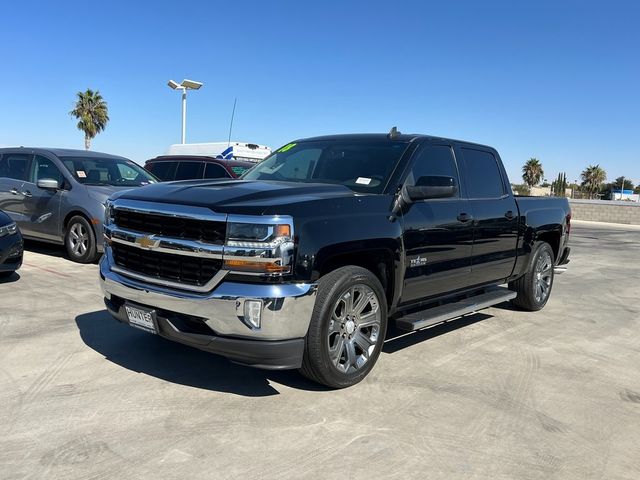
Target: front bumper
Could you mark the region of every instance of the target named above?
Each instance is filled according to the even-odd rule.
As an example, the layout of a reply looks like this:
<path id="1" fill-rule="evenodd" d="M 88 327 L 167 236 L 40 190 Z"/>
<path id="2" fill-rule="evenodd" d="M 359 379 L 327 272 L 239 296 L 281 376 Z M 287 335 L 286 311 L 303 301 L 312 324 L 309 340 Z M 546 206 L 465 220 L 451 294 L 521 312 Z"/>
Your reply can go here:
<path id="1" fill-rule="evenodd" d="M 301 364 L 304 343 L 315 302 L 316 284 L 253 284 L 223 281 L 211 291 L 203 294 L 172 289 L 146 283 L 112 271 L 113 259 L 108 246 L 100 263 L 100 282 L 108 310 L 118 320 L 128 323 L 124 309 L 125 302 L 141 305 L 155 310 L 158 323 L 158 333 L 163 337 L 222 355 L 236 362 L 269 369 L 299 368 Z M 263 305 L 260 329 L 250 328 L 244 321 L 244 304 L 245 300 L 261 300 Z"/>
<path id="2" fill-rule="evenodd" d="M 13 271 L 19 269 L 22 264 L 23 258 L 23 239 L 19 232 L 18 233 L 0 238 L 0 272 Z"/>

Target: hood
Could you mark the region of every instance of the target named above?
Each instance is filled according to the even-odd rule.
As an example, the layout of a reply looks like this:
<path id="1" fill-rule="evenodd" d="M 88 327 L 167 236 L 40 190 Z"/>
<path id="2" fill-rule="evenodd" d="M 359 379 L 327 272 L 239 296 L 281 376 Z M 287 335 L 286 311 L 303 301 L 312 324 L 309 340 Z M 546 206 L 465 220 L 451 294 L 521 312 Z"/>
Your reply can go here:
<path id="1" fill-rule="evenodd" d="M 146 186 L 118 194 L 111 198 L 122 198 L 138 200 L 198 206 L 210 208 L 221 213 L 240 213 L 244 211 L 255 213 L 260 213 L 271 207 L 332 198 L 357 196 L 355 192 L 342 185 L 300 183 L 294 182 L 259 181 L 243 180 L 192 180 L 186 181 L 160 183 Z"/>

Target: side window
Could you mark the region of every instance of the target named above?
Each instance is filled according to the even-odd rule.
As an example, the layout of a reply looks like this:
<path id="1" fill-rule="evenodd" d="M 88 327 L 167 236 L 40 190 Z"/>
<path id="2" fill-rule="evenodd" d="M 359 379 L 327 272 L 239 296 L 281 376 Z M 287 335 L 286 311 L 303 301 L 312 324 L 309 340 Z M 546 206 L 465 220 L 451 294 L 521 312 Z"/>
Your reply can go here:
<path id="1" fill-rule="evenodd" d="M 162 181 L 171 181 L 175 179 L 175 175 L 178 162 L 170 161 L 158 161 L 149 164 L 148 169 L 152 173 Z"/>
<path id="2" fill-rule="evenodd" d="M 42 179 L 52 179 L 57 180 L 59 185 L 61 184 L 64 179 L 60 171 L 51 159 L 39 155 L 35 155 L 32 165 L 30 178 L 29 182 L 36 183 Z"/>
<path id="3" fill-rule="evenodd" d="M 219 178 L 227 178 L 230 176 L 227 172 L 222 166 L 215 163 L 207 163 L 206 165 L 204 178 L 214 179 Z"/>
<path id="4" fill-rule="evenodd" d="M 31 155 L 17 154 L 4 154 L 0 163 L 0 177 L 4 177 L 16 180 L 26 181 L 28 176 L 28 168 Z"/>
<path id="5" fill-rule="evenodd" d="M 201 179 L 203 175 L 203 162 L 183 161 L 179 163 L 176 173 L 175 180 Z"/>
<path id="6" fill-rule="evenodd" d="M 504 193 L 502 178 L 496 158 L 489 152 L 474 149 L 462 148 L 465 165 L 465 176 L 467 187 L 469 191 L 469 198 L 500 198 Z"/>
<path id="7" fill-rule="evenodd" d="M 407 185 L 414 186 L 425 186 L 429 185 L 440 186 L 451 185 L 449 178 L 453 178 L 454 185 L 458 188 L 459 182 L 458 172 L 451 147 L 437 145 L 433 146 L 429 145 L 422 148 L 415 157 L 406 181 Z M 459 196 L 459 192 L 455 196 Z"/>

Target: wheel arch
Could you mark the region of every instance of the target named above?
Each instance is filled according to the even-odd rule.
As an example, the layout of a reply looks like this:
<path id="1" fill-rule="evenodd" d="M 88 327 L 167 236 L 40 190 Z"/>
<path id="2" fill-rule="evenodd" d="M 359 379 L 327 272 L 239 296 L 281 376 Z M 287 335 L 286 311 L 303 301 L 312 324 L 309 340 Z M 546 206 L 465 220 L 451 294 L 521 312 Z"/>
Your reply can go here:
<path id="1" fill-rule="evenodd" d="M 552 230 L 539 233 L 536 237 L 536 243 L 543 242 L 548 243 L 551 247 L 553 251 L 554 256 L 554 260 L 558 260 L 558 255 L 560 250 L 561 234 L 559 231 Z"/>
<path id="2" fill-rule="evenodd" d="M 319 278 L 339 268 L 352 265 L 361 267 L 367 269 L 377 277 L 383 287 L 389 308 L 393 303 L 395 295 L 396 283 L 395 279 L 396 259 L 392 249 L 381 246 L 376 247 L 347 249 L 347 251 L 334 251 L 331 255 L 322 256 L 316 267 Z"/>

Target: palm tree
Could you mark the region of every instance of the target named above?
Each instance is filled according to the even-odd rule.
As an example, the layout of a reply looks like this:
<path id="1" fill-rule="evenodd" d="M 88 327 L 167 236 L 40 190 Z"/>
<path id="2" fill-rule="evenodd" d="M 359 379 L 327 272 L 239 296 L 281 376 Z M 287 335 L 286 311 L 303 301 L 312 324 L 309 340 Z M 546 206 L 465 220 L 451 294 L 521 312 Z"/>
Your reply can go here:
<path id="1" fill-rule="evenodd" d="M 589 165 L 581 174 L 582 182 L 581 186 L 584 187 L 589 194 L 590 198 L 592 198 L 606 180 L 606 172 L 598 165 Z"/>
<path id="2" fill-rule="evenodd" d="M 77 126 L 78 129 L 84 132 L 85 136 L 85 149 L 89 150 L 91 144 L 91 140 L 99 133 L 105 129 L 106 125 L 109 120 L 107 104 L 98 91 L 94 91 L 88 89 L 84 92 L 78 92 L 75 107 L 69 114 L 79 120 Z"/>
<path id="3" fill-rule="evenodd" d="M 525 164 L 522 169 L 523 174 L 522 177 L 525 182 L 530 188 L 540 183 L 540 182 L 544 175 L 542 165 L 538 159 L 534 158 L 530 158 Z"/>

